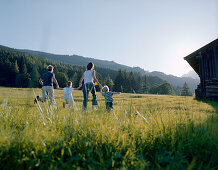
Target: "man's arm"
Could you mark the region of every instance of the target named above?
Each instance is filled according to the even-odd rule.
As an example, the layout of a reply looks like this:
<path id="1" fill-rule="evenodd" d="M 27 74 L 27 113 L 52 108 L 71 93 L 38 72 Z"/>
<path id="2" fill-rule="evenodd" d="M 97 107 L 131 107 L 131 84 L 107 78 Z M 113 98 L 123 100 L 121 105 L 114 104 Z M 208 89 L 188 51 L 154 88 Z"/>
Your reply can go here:
<path id="1" fill-rule="evenodd" d="M 64 88 L 59 88 L 61 87 L 57 88 L 57 90 L 64 90 Z"/>
<path id="2" fill-rule="evenodd" d="M 56 79 L 54 75 L 53 77 L 53 81 L 56 85 L 56 88 L 59 89 L 59 85 L 57 80 Z"/>
<path id="3" fill-rule="evenodd" d="M 43 85 L 43 81 L 40 77 L 39 81 L 40 85 L 44 86 Z"/>

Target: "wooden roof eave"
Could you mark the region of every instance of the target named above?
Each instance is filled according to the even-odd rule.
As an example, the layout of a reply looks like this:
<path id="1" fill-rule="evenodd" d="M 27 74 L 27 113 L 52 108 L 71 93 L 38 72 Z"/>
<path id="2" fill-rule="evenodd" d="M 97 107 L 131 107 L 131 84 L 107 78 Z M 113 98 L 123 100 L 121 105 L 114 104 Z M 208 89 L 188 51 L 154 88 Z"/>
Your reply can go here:
<path id="1" fill-rule="evenodd" d="M 197 50 L 185 57 L 184 58 L 190 65 L 195 71 L 200 77 L 199 62 L 199 53 L 202 52 L 203 52 L 209 48 L 215 46 L 217 43 L 218 45 L 218 39 L 215 40 L 208 44 Z"/>
<path id="2" fill-rule="evenodd" d="M 199 63 L 199 55 L 197 55 L 187 58 L 185 58 L 185 59 L 194 70 L 200 77 Z"/>

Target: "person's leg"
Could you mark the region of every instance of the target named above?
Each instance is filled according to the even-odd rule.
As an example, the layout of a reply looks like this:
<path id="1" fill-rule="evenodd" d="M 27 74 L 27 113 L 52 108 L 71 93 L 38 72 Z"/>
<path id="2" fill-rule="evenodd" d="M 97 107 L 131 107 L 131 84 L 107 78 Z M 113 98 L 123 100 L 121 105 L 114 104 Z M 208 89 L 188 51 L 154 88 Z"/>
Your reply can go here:
<path id="1" fill-rule="evenodd" d="M 69 104 L 69 102 L 66 98 L 64 103 L 63 101 L 63 108 L 65 108 L 66 104 Z"/>
<path id="2" fill-rule="evenodd" d="M 92 84 L 90 84 L 91 92 L 93 97 L 92 102 L 92 104 L 93 106 L 98 105 L 97 101 L 96 90 L 94 85 Z"/>
<path id="3" fill-rule="evenodd" d="M 104 103 L 106 104 L 106 109 L 108 112 L 109 108 L 109 103 L 108 102 Z"/>
<path id="4" fill-rule="evenodd" d="M 86 109 L 87 108 L 88 96 L 88 84 L 84 84 L 83 86 L 83 90 L 82 88 L 83 92 L 84 99 L 83 102 L 83 109 Z"/>
<path id="5" fill-rule="evenodd" d="M 43 102 L 46 101 L 47 97 L 47 95 L 46 86 L 43 86 L 42 89 L 42 97 L 39 97 L 37 98 L 38 100 Z"/>
<path id="6" fill-rule="evenodd" d="M 70 97 L 68 101 L 69 101 L 69 107 L 74 106 L 75 103 L 74 102 L 73 97 Z"/>
<path id="7" fill-rule="evenodd" d="M 56 103 L 54 97 L 54 90 L 52 86 L 46 86 L 46 89 L 48 94 L 49 100 L 49 104 L 50 106 L 55 105 L 56 105 Z"/>
<path id="8" fill-rule="evenodd" d="M 108 102 L 107 101 L 106 106 L 107 111 L 109 111 L 113 110 L 113 103 L 112 102 Z"/>
<path id="9" fill-rule="evenodd" d="M 113 110 L 113 102 L 109 102 L 110 111 L 111 110 Z"/>

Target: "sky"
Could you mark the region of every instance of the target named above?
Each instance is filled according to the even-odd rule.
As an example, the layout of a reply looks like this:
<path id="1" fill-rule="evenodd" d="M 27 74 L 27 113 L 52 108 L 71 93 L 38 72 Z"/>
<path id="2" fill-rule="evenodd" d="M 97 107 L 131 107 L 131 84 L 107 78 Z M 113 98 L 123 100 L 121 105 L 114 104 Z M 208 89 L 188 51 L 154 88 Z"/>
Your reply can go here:
<path id="1" fill-rule="evenodd" d="M 184 59 L 184 57 L 210 42 L 218 38 L 218 0 L 0 0 L 0 44 L 14 48 L 35 50 L 59 54 L 79 55 L 99 59 L 114 61 L 118 63 L 134 67 L 138 66 L 148 71 L 160 71 L 169 74 L 180 76 L 188 72 L 192 69 Z"/>

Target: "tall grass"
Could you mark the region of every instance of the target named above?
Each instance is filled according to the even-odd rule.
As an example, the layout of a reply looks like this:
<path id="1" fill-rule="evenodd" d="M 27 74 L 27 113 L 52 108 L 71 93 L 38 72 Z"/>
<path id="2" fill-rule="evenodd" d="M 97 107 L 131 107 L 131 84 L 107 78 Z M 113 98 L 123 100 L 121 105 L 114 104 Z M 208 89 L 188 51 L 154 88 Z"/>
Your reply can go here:
<path id="1" fill-rule="evenodd" d="M 73 92 L 74 98 L 77 104 L 78 110 L 71 108 L 62 109 L 63 91 L 55 91 L 56 95 L 57 110 L 51 110 L 46 103 L 42 103 L 38 106 L 33 104 L 34 95 L 32 89 L 22 89 L 0 88 L 0 169 L 87 169 L 177 169 L 217 169 L 217 146 L 218 140 L 217 133 L 218 127 L 217 120 L 218 104 L 214 102 L 205 103 L 195 100 L 191 97 L 164 96 L 123 94 L 115 96 L 114 110 L 110 112 L 106 111 L 103 98 L 98 94 L 99 107 L 94 111 L 90 109 L 90 102 L 88 110 L 84 112 L 80 109 L 82 106 L 82 92 Z M 37 94 L 41 93 L 39 89 L 35 89 Z M 38 108 L 40 106 L 42 110 Z"/>

